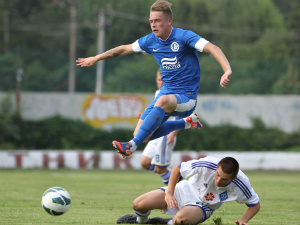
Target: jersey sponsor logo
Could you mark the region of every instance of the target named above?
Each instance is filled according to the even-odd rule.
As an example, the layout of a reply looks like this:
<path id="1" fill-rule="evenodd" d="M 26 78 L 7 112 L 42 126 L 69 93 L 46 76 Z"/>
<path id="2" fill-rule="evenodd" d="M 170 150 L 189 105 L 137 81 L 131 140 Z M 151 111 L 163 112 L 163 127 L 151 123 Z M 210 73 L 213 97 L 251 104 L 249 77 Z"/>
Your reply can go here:
<path id="1" fill-rule="evenodd" d="M 228 200 L 228 196 L 227 191 L 220 193 L 219 196 L 221 202 L 226 200 L 227 198 Z"/>
<path id="2" fill-rule="evenodd" d="M 216 197 L 212 194 L 214 193 L 208 193 L 204 196 L 207 202 L 208 201 L 214 201 L 212 200 Z"/>
<path id="3" fill-rule="evenodd" d="M 159 50 L 160 49 L 153 49 L 153 52 L 155 52 Z"/>
<path id="4" fill-rule="evenodd" d="M 162 67 L 162 68 L 167 70 L 180 68 L 181 67 L 180 63 L 177 59 L 177 57 L 173 57 L 175 58 L 165 58 L 161 59 Z"/>
<path id="5" fill-rule="evenodd" d="M 177 42 L 173 42 L 171 45 L 171 50 L 175 52 L 177 52 L 178 51 L 180 46 L 179 45 Z"/>

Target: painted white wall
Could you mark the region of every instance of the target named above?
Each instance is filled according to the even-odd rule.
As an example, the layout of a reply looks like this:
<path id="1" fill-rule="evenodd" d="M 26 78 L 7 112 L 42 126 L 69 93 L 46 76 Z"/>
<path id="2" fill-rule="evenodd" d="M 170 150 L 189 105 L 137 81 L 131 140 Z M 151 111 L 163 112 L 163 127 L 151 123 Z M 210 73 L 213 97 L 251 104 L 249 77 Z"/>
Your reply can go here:
<path id="1" fill-rule="evenodd" d="M 0 151 L 0 169 L 9 168 L 15 168 L 30 169 L 34 168 L 53 169 L 65 168 L 72 169 L 102 169 L 106 170 L 115 169 L 129 169 L 138 170 L 142 169 L 140 165 L 140 160 L 142 156 L 142 152 L 140 151 L 135 152 L 130 159 L 124 159 L 114 151 L 103 151 L 99 152 L 95 151 L 76 151 L 72 150 L 68 151 L 63 151 L 55 150 L 51 151 L 39 150 L 33 150 L 31 151 Z M 177 152 L 173 152 L 171 167 L 181 162 L 202 157 L 209 156 L 220 158 L 228 156 L 235 157 L 238 161 L 242 170 L 283 170 L 300 171 L 300 152 L 217 152 L 205 152 L 187 151 Z"/>
<path id="2" fill-rule="evenodd" d="M 199 95 L 197 107 L 195 111 L 200 117 L 204 121 L 209 125 L 214 126 L 222 124 L 230 124 L 245 128 L 251 128 L 251 117 L 260 117 L 267 127 L 275 127 L 287 132 L 299 131 L 300 127 L 300 96 L 292 95 L 286 95 L 282 96 L 274 95 L 237 95 Z M 68 118 L 84 120 L 82 112 L 82 105 L 86 97 L 92 93 L 78 93 L 74 94 L 62 93 L 39 93 L 23 92 L 21 98 L 21 114 L 24 119 L 39 120 L 57 114 Z M 147 100 L 149 104 L 153 99 L 153 94 L 143 95 Z M 0 102 L 6 94 L 0 91 Z M 128 124 L 128 129 L 134 129 L 133 125 Z M 15 96 L 11 96 L 11 100 L 14 104 L 15 100 Z"/>

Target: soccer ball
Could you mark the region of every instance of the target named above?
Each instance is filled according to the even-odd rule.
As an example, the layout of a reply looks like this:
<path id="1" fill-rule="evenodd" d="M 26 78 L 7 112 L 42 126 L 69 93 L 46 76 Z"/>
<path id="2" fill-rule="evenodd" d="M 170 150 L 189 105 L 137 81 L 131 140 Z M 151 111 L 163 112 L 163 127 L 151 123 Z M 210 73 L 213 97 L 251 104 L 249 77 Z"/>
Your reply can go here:
<path id="1" fill-rule="evenodd" d="M 66 213 L 69 208 L 71 204 L 71 199 L 69 194 L 64 188 L 58 187 L 52 187 L 45 191 L 42 197 L 42 201 L 41 202 L 43 207 L 45 211 L 51 215 L 56 216 L 62 215 L 62 214 Z"/>

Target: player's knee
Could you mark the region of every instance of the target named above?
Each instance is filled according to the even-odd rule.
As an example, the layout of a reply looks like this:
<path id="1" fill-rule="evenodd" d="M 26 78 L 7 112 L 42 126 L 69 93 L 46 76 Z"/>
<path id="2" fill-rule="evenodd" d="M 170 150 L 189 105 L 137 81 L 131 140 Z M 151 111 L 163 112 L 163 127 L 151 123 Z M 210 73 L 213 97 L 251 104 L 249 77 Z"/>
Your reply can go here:
<path id="1" fill-rule="evenodd" d="M 137 211 L 141 210 L 142 205 L 140 200 L 139 199 L 139 198 L 135 199 L 133 202 L 133 206 L 132 206 L 134 210 L 138 210 Z"/>
<path id="2" fill-rule="evenodd" d="M 187 219 L 179 218 L 175 218 L 177 219 L 173 219 L 173 224 L 178 225 L 191 225 L 188 221 L 187 223 Z"/>
<path id="3" fill-rule="evenodd" d="M 148 169 L 148 168 L 150 165 L 150 163 L 143 161 L 141 161 L 141 165 L 144 169 Z"/>
<path id="4" fill-rule="evenodd" d="M 183 214 L 182 213 L 178 213 L 174 216 L 173 220 L 173 224 L 183 225 L 192 224 L 190 220 Z"/>
<path id="5" fill-rule="evenodd" d="M 156 101 L 155 106 L 162 107 L 168 104 L 169 102 L 168 97 L 164 95 L 162 96 Z"/>

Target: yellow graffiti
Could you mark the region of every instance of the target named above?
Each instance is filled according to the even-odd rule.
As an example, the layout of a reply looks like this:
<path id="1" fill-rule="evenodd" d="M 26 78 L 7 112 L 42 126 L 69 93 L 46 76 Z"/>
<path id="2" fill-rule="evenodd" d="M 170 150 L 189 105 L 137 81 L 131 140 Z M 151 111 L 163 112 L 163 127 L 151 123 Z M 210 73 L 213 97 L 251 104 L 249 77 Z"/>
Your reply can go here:
<path id="1" fill-rule="evenodd" d="M 143 112 L 146 106 L 147 101 L 145 96 L 130 95 L 99 95 L 94 94 L 87 96 L 82 104 L 82 113 L 85 121 L 94 127 L 98 128 L 102 128 L 104 127 L 109 128 L 118 126 L 119 127 L 126 127 L 130 128 L 134 127 L 138 120 L 137 117 L 138 113 Z"/>

